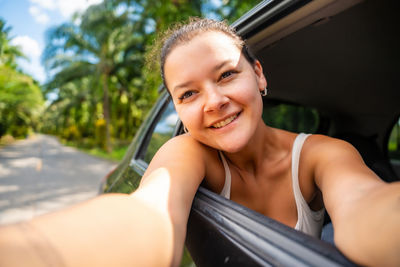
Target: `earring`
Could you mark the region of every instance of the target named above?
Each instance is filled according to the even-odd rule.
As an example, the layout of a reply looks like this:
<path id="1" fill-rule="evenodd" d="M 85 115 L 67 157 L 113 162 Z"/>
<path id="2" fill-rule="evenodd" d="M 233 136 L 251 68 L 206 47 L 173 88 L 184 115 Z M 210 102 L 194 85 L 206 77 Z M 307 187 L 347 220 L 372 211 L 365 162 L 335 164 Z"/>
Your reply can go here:
<path id="1" fill-rule="evenodd" d="M 185 133 L 188 133 L 188 131 L 185 125 L 183 125 L 183 129 Z"/>
<path id="2" fill-rule="evenodd" d="M 262 96 L 266 96 L 268 93 L 267 87 L 265 87 L 263 91 L 260 91 L 260 93 Z"/>

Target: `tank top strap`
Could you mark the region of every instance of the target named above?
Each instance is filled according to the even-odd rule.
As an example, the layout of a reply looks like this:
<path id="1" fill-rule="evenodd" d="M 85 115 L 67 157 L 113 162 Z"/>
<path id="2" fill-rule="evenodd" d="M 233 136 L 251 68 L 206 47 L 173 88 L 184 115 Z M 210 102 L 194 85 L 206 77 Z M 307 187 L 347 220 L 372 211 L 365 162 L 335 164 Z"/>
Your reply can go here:
<path id="1" fill-rule="evenodd" d="M 291 166 L 293 187 L 295 192 L 293 193 L 297 194 L 299 189 L 300 191 L 298 178 L 299 164 L 300 156 L 303 145 L 305 141 L 310 134 L 307 134 L 302 133 L 298 134 L 293 144 L 292 151 L 292 162 Z"/>
<path id="2" fill-rule="evenodd" d="M 300 189 L 299 180 L 299 164 L 300 156 L 303 145 L 305 141 L 311 134 L 300 133 L 296 138 L 293 145 L 292 152 L 292 179 L 293 189 L 297 210 L 298 216 L 298 220 L 295 229 L 317 236 L 320 231 L 320 226 L 323 221 L 324 209 L 317 211 L 312 211 L 303 196 Z"/>
<path id="3" fill-rule="evenodd" d="M 221 192 L 220 191 L 220 195 L 228 199 L 230 199 L 231 185 L 231 173 L 229 167 L 225 158 L 222 152 L 220 151 L 218 151 L 225 171 L 225 179 L 224 186 Z"/>

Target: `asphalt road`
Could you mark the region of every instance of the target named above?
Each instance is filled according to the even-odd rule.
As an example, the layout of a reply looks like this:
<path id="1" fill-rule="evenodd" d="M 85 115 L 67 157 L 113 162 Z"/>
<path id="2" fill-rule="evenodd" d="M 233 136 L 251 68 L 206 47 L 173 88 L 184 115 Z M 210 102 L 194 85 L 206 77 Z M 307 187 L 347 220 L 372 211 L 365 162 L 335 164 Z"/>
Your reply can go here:
<path id="1" fill-rule="evenodd" d="M 97 195 L 100 181 L 116 164 L 111 162 L 87 155 L 73 148 L 63 146 L 53 136 L 37 135 L 26 140 L 19 141 L 10 146 L 0 148 L 0 224 L 4 224 L 26 220 L 38 215 L 57 210 L 91 198 Z"/>

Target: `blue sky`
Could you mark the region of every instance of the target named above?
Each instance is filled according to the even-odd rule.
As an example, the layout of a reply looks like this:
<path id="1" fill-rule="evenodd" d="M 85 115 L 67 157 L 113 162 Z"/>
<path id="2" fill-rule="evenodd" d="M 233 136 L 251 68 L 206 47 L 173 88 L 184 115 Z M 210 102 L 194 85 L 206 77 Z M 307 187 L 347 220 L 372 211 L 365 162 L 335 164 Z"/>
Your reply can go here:
<path id="1" fill-rule="evenodd" d="M 30 60 L 21 60 L 18 61 L 20 67 L 27 73 L 31 75 L 37 80 L 42 83 L 46 81 L 46 75 L 44 70 L 40 63 L 40 58 L 45 45 L 45 33 L 48 28 L 58 25 L 70 19 L 75 12 L 81 12 L 86 9 L 89 5 L 101 2 L 101 0 L 0 0 L 0 17 L 6 21 L 6 25 L 12 27 L 10 36 L 13 37 L 12 44 L 20 46 L 25 54 Z"/>

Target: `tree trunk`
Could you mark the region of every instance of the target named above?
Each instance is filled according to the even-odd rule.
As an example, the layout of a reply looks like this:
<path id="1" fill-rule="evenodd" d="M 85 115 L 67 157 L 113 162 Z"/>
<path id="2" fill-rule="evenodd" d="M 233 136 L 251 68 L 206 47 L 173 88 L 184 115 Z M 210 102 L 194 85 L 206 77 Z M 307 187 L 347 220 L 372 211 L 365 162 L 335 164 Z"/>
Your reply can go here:
<path id="1" fill-rule="evenodd" d="M 103 74 L 103 114 L 105 122 L 106 140 L 106 144 L 105 148 L 108 153 L 112 152 L 111 151 L 110 131 L 110 114 L 109 99 L 108 80 L 108 73 Z"/>

